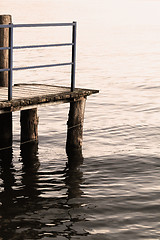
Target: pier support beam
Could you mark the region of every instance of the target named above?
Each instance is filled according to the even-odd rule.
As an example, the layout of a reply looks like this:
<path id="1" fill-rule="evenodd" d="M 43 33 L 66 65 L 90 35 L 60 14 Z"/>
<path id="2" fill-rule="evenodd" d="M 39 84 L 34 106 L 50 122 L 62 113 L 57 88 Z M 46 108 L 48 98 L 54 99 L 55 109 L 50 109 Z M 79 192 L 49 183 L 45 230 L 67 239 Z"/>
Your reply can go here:
<path id="1" fill-rule="evenodd" d="M 83 132 L 83 128 L 84 116 L 85 108 L 86 98 L 83 97 L 78 100 L 79 101 L 74 101 L 70 103 L 69 118 L 67 123 L 68 127 L 67 137 L 66 148 L 66 152 L 69 157 L 75 150 L 81 150 L 82 148 Z"/>
<path id="2" fill-rule="evenodd" d="M 12 145 L 12 113 L 7 113 L 5 114 L 0 114 L 0 147 L 7 147 L 11 145 Z M 0 50 L 0 69 L 7 68 L 9 67 L 9 51 L 7 50 Z M 9 29 L 0 29 L 0 47 L 8 47 L 9 45 Z M 8 72 L 0 72 L 0 87 L 7 87 L 8 85 Z M 0 24 L 9 24 L 12 22 L 11 15 L 0 15 Z"/>
<path id="3" fill-rule="evenodd" d="M 0 114 L 0 148 L 2 148 L 7 147 L 12 145 L 12 113 L 7 113 L 5 114 Z"/>
<path id="4" fill-rule="evenodd" d="M 0 28 L 0 47 L 9 47 L 9 29 L 7 28 Z M 9 50 L 0 50 L 0 69 L 5 69 L 9 68 Z M 3 87 L 7 87 L 8 85 L 8 71 L 4 72 L 0 72 L 0 86 Z M 5 24 L 7 25 L 11 23 L 12 22 L 11 15 L 0 15 L 0 24 Z"/>
<path id="5" fill-rule="evenodd" d="M 22 143 L 27 141 L 38 140 L 38 123 L 37 108 L 33 108 L 35 109 L 22 110 L 21 113 L 21 141 Z"/>

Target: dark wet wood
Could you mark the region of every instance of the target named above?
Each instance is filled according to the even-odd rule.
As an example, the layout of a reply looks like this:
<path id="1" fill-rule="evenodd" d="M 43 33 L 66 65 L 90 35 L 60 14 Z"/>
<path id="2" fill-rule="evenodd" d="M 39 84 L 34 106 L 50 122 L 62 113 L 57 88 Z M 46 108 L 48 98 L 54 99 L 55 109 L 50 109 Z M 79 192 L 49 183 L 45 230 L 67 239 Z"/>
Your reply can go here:
<path id="1" fill-rule="evenodd" d="M 0 148 L 2 148 L 7 147 L 12 145 L 12 113 L 7 113 L 5 114 L 0 114 Z"/>
<path id="2" fill-rule="evenodd" d="M 12 114 L 10 111 L 9 113 L 1 114 L 0 115 L 0 148 L 7 147 L 12 145 Z M 9 29 L 5 28 L 4 29 L 0 28 L 0 47 L 8 47 L 9 45 Z M 9 51 L 7 50 L 0 50 L 0 69 L 7 68 L 9 67 Z M 8 85 L 8 72 L 0 72 L 0 86 L 2 90 L 3 86 L 5 90 Z M 0 24 L 7 24 L 11 23 L 12 19 L 11 20 L 11 15 L 0 15 Z"/>
<path id="3" fill-rule="evenodd" d="M 92 94 L 100 92 L 97 90 L 84 89 L 76 88 L 74 92 L 70 92 L 70 88 L 66 87 L 48 85 L 38 84 L 18 84 L 14 86 L 13 87 L 13 98 L 11 101 L 7 101 L 7 95 L 8 91 L 6 87 L 0 88 L 0 113 L 15 111 L 17 111 L 23 109 L 35 108 L 36 107 L 45 104 L 53 104 L 58 103 L 75 101 L 81 98 L 82 97 L 86 97 Z"/>
<path id="4" fill-rule="evenodd" d="M 37 108 L 33 108 L 35 109 L 22 110 L 21 113 L 21 120 L 20 118 L 21 124 L 21 141 L 22 143 L 28 141 L 34 140 L 38 140 L 38 123 Z"/>
<path id="5" fill-rule="evenodd" d="M 68 121 L 67 123 L 68 127 L 67 138 L 66 147 L 66 151 L 68 156 L 72 155 L 73 151 L 82 149 L 83 130 L 84 115 L 85 109 L 86 98 L 84 96 L 77 101 L 74 101 L 70 103 L 70 108 Z"/>

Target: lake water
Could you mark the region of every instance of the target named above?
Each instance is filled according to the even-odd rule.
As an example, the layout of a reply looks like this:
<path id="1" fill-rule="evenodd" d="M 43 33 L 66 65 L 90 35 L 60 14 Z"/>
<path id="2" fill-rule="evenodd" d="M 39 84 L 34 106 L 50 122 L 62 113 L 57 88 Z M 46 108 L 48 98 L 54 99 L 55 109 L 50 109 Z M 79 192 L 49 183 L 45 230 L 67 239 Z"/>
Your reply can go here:
<path id="1" fill-rule="evenodd" d="M 78 22 L 77 51 L 77 64 L 76 87 L 99 89 L 101 93 L 88 97 L 85 114 L 83 149 L 83 155 L 77 153 L 72 164 L 65 154 L 66 124 L 68 116 L 69 104 L 64 104 L 39 108 L 39 145 L 23 145 L 20 149 L 20 141 L 19 112 L 14 113 L 14 140 L 12 149 L 1 151 L 0 172 L 0 240 L 37 239 L 49 240 L 82 239 L 115 240 L 160 239 L 160 86 L 160 0 L 151 0 L 75 0 L 1 0 L 0 7 L 0 14 L 12 14 L 13 23 Z M 70 29 L 57 29 L 15 30 L 14 41 L 16 45 L 62 42 L 70 40 Z M 65 85 L 70 86 L 70 71 L 68 67 L 59 68 L 16 72 L 14 76 L 14 83 L 23 82 L 40 82 L 48 84 Z M 15 52 L 14 59 L 14 66 L 45 64 L 60 61 L 66 61 L 70 56 L 68 47 L 63 49 L 46 50 L 40 49 L 36 51 L 27 50 Z"/>

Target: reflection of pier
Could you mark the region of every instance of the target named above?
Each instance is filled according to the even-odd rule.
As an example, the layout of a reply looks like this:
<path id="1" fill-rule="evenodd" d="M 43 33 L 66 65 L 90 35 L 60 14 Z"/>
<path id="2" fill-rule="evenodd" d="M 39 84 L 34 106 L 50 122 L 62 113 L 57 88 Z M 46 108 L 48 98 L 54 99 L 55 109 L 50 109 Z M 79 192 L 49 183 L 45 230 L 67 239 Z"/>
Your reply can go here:
<path id="1" fill-rule="evenodd" d="M 75 222 L 82 221 L 77 217 L 72 217 L 70 211 L 73 205 L 69 203 L 71 199 L 80 198 L 82 193 L 80 185 L 83 181 L 83 174 L 80 169 L 80 165 L 83 163 L 82 148 L 83 127 L 85 106 L 87 96 L 99 92 L 96 90 L 88 90 L 75 88 L 75 70 L 76 36 L 76 23 L 66 24 L 57 24 L 19 25 L 11 24 L 11 16 L 3 15 L 0 18 L 0 174 L 2 181 L 0 196 L 0 238 L 5 239 L 23 239 L 28 238 L 37 239 L 45 233 L 50 233 L 50 237 L 61 236 L 64 234 L 67 239 L 76 233 L 73 229 Z M 72 50 L 72 62 L 66 65 L 71 65 L 71 88 L 65 87 L 59 87 L 36 84 L 19 84 L 12 86 L 12 72 L 15 70 L 22 70 L 34 67 L 26 67 L 19 69 L 13 67 L 13 49 L 43 47 L 45 46 L 27 46 L 13 47 L 13 27 L 49 27 L 54 26 L 73 26 L 72 37 L 72 43 L 62 44 L 51 44 L 46 47 L 71 46 Z M 53 179 L 46 182 L 40 182 L 38 151 L 38 124 L 37 107 L 47 104 L 63 103 L 64 102 L 70 103 L 69 117 L 67 122 L 68 128 L 67 134 L 66 149 L 68 160 L 65 170 L 61 170 L 61 174 L 61 178 L 54 180 L 54 175 L 60 174 L 56 172 L 49 173 Z M 17 187 L 16 178 L 17 174 L 14 169 L 12 161 L 12 111 L 20 111 L 21 119 L 21 151 L 22 169 L 19 177 L 21 181 Z M 66 195 L 55 197 L 43 197 L 42 190 L 48 184 L 53 187 L 53 193 L 55 187 L 53 183 L 59 181 L 63 186 L 58 188 L 59 193 L 64 188 L 68 189 Z M 51 64 L 53 65 L 35 66 L 35 68 L 45 67 L 60 66 L 64 64 Z M 79 236 L 84 236 L 87 234 L 81 232 Z M 81 204 L 72 208 L 77 207 L 81 208 Z M 62 229 L 62 231 L 56 228 Z"/>
<path id="2" fill-rule="evenodd" d="M 68 198 L 68 200 L 74 198 L 81 197 L 82 192 L 83 193 L 80 188 L 80 184 L 82 184 L 83 180 L 83 174 L 81 170 L 80 171 L 80 167 L 83 163 L 83 161 L 82 150 L 75 150 L 77 151 L 72 151 L 72 152 L 68 154 L 68 162 L 66 166 L 65 173 L 65 183 L 68 189 L 68 194 L 67 192 Z"/>
<path id="3" fill-rule="evenodd" d="M 12 187 L 15 183 L 14 170 L 12 160 L 12 148 L 8 148 L 0 151 L 0 178 L 2 179 L 3 183 L 2 185 L 4 190 L 0 192 L 0 201 L 2 205 L 4 210 L 4 214 L 6 214 L 8 211 L 9 206 L 12 205 L 13 201 L 13 191 Z M 1 214 L 3 214 L 2 212 Z"/>
<path id="4" fill-rule="evenodd" d="M 21 154 L 23 166 L 23 174 L 22 183 L 24 187 L 23 192 L 24 190 L 24 196 L 35 199 L 40 193 L 41 192 L 37 190 L 37 185 L 38 179 L 37 172 L 39 168 L 40 165 L 38 157 L 38 142 L 36 141 L 32 142 L 30 142 L 26 144 L 21 144 Z"/>
<path id="5" fill-rule="evenodd" d="M 21 150 L 22 168 L 21 175 L 18 176 L 18 180 L 19 182 L 21 177 L 21 185 L 16 183 L 16 179 L 17 175 L 16 171 L 14 169 L 12 162 L 12 148 L 7 148 L 3 150 L 0 150 L 0 175 L 3 182 L 0 187 L 3 189 L 0 193 L 0 239 L 16 239 L 25 239 L 25 230 L 22 234 L 17 232 L 18 228 L 17 225 L 18 223 L 19 228 L 24 224 L 23 220 L 27 222 L 27 217 L 22 220 L 18 219 L 22 215 L 24 216 L 29 211 L 35 210 L 36 201 L 40 193 L 37 188 L 38 177 L 37 172 L 39 167 L 38 154 L 37 156 L 38 146 L 38 142 L 34 141 L 27 144 L 21 144 Z M 32 209 L 33 205 L 35 207 Z M 32 221 L 30 223 L 32 226 Z"/>
<path id="6" fill-rule="evenodd" d="M 39 235 L 43 236 L 47 232 L 52 237 L 64 235 L 68 240 L 75 234 L 82 236 L 86 236 L 87 232 L 82 232 L 82 229 L 79 227 L 80 234 L 74 230 L 74 225 L 85 220 L 84 218 L 79 215 L 75 216 L 74 210 L 81 208 L 81 203 L 78 201 L 83 193 L 80 187 L 83 181 L 83 173 L 80 169 L 81 164 L 83 164 L 83 160 L 82 151 L 75 151 L 68 155 L 68 160 L 66 164 L 66 168 L 62 172 L 57 171 L 49 173 L 51 178 L 45 181 L 40 182 L 41 173 L 39 171 L 38 146 L 38 142 L 33 142 L 21 145 L 21 156 L 22 170 L 20 178 L 21 178 L 21 185 L 16 186 L 16 172 L 14 169 L 12 162 L 12 148 L 0 152 L 0 175 L 3 182 L 1 185 L 3 189 L 0 194 L 0 238 L 8 235 L 8 239 L 18 239 L 18 237 L 24 239 L 33 236 L 33 239 L 37 239 Z M 42 197 L 41 190 L 47 188 L 47 183 L 51 188 L 51 184 L 53 184 L 53 197 Z M 58 192 L 56 187 L 54 190 L 55 183 L 59 185 L 59 181 L 61 188 L 59 187 L 60 196 L 54 197 L 54 191 Z M 61 196 L 61 191 L 63 191 L 66 187 L 66 196 Z M 58 180 L 53 177 L 58 174 L 62 175 Z"/>

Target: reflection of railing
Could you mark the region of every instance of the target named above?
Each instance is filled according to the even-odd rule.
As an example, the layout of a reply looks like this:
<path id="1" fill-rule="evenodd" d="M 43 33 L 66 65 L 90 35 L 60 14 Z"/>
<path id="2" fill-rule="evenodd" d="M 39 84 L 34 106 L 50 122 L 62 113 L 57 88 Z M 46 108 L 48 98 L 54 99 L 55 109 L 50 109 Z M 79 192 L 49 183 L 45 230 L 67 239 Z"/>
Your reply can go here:
<path id="1" fill-rule="evenodd" d="M 75 72 L 76 52 L 76 22 L 72 22 L 74 23 L 58 23 L 38 24 L 14 24 L 4 25 L 0 25 L 0 28 L 9 28 L 9 47 L 0 47 L 0 50 L 9 50 L 9 68 L 5 69 L 0 69 L 0 73 L 1 72 L 9 71 L 8 92 L 8 100 L 12 100 L 12 87 L 13 71 L 31 69 L 40 68 L 44 68 L 60 66 L 71 65 L 71 91 L 74 91 L 75 85 Z M 72 26 L 73 30 L 72 31 L 72 43 L 51 44 L 45 45 L 39 45 L 21 46 L 13 46 L 13 30 L 14 28 L 43 27 L 60 27 L 62 26 Z M 30 66 L 17 68 L 13 67 L 13 50 L 16 49 L 36 48 L 56 47 L 60 47 L 61 46 L 72 46 L 72 62 L 66 63 L 62 63 L 46 65 Z"/>

